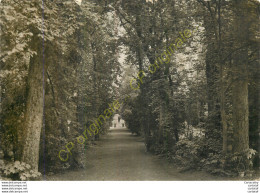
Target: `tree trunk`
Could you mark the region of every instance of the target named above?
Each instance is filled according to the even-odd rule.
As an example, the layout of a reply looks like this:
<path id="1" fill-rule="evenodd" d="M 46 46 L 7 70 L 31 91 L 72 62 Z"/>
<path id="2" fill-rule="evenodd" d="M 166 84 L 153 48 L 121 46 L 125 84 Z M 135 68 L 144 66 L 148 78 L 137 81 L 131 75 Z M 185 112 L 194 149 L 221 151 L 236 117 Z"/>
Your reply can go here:
<path id="1" fill-rule="evenodd" d="M 234 138 L 233 151 L 236 152 L 241 152 L 248 149 L 249 147 L 249 123 L 248 118 L 249 114 L 248 109 L 248 82 L 245 80 L 236 80 L 233 86 L 233 118 Z M 241 57 L 237 56 L 236 60 L 235 58 L 235 63 L 239 69 L 238 70 L 242 73 L 240 74 L 247 72 L 242 70 L 244 69 L 240 63 L 239 58 L 243 61 L 242 57 L 247 55 L 241 55 Z"/>
<path id="2" fill-rule="evenodd" d="M 206 132 L 206 137 L 209 139 L 221 139 L 220 131 L 221 129 L 221 115 L 219 101 L 217 97 L 218 95 L 218 86 L 217 81 L 219 78 L 220 74 L 219 69 L 217 66 L 217 61 L 211 59 L 217 57 L 215 49 L 213 45 L 208 45 L 207 48 L 208 50 L 206 54 L 206 69 L 207 89 L 207 93 L 208 113 L 208 121 Z M 214 41 L 212 39 L 208 41 Z M 206 27 L 206 31 L 207 33 L 207 29 Z M 209 34 L 208 37 L 210 36 Z"/>
<path id="3" fill-rule="evenodd" d="M 221 69 L 221 83 L 220 96 L 220 100 L 221 118 L 223 134 L 223 154 L 225 155 L 227 153 L 227 149 L 228 143 L 227 144 L 228 139 L 227 128 L 227 122 L 225 110 L 225 95 L 223 79 L 223 69 Z"/>
<path id="4" fill-rule="evenodd" d="M 38 55 L 33 56 L 30 60 L 30 66 L 27 83 L 28 91 L 26 106 L 25 123 L 24 144 L 23 148 L 22 161 L 27 163 L 31 165 L 33 169 L 38 170 L 39 154 L 39 150 L 41 130 L 43 123 L 43 109 L 44 101 L 43 78 L 43 68 L 40 55 L 38 51 Z"/>
<path id="5" fill-rule="evenodd" d="M 159 143 L 162 143 L 163 141 L 163 120 L 164 110 L 164 106 L 162 105 L 164 105 L 161 101 L 160 107 L 159 122 L 159 136 L 158 137 Z"/>
<path id="6" fill-rule="evenodd" d="M 222 148 L 224 156 L 227 152 L 228 140 L 227 134 L 228 136 L 227 130 L 228 132 L 227 125 L 227 121 L 225 109 L 225 98 L 224 79 L 224 64 L 222 60 L 222 33 L 221 6 L 221 0 L 219 0 L 218 7 L 218 48 L 218 62 L 220 66 L 220 111 L 221 115 L 222 131 Z"/>
<path id="7" fill-rule="evenodd" d="M 233 125 L 234 133 L 233 152 L 240 152 L 240 153 L 249 148 L 249 122 L 248 115 L 249 117 L 248 102 L 248 76 L 247 72 L 248 60 L 248 51 L 245 45 L 247 43 L 248 31 L 248 27 L 247 16 L 248 18 L 247 9 L 247 0 L 242 0 L 240 1 L 235 1 L 234 6 L 235 10 L 234 11 L 235 14 L 234 19 L 234 34 L 235 44 L 237 48 L 241 48 L 234 54 L 233 83 L 232 91 L 233 113 Z"/>

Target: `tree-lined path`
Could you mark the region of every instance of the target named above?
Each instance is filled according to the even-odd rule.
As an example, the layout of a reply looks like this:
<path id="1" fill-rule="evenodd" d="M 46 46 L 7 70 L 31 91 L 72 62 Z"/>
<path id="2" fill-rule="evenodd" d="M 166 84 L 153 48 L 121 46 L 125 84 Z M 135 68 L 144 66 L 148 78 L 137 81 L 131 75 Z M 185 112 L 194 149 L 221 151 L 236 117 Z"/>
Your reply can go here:
<path id="1" fill-rule="evenodd" d="M 102 137 L 102 139 L 93 147 L 88 150 L 86 154 L 87 155 L 86 159 L 85 168 L 66 172 L 62 174 L 59 174 L 47 177 L 47 180 L 74 180 L 78 181 L 85 180 L 157 180 L 223 180 L 223 178 L 213 176 L 200 172 L 179 173 L 174 166 L 164 159 L 146 152 L 144 143 L 142 138 L 131 134 L 126 128 L 110 129 L 108 135 Z"/>
<path id="2" fill-rule="evenodd" d="M 10 0 L 0 0 L 0 50 L 0 179 L 17 180 L 45 180 L 45 174 L 54 173 L 47 179 L 64 180 L 207 180 L 216 179 L 209 174 L 231 177 L 259 178 L 260 160 L 260 137 L 259 81 L 260 37 L 259 30 L 260 2 L 256 0 L 225 1 L 191 0 L 68 0 L 57 1 L 49 0 L 14 1 Z M 113 115 L 119 115 L 115 121 L 125 120 L 119 125 L 130 129 L 110 129 Z M 158 157 L 169 157 L 172 163 Z M 186 173 L 178 173 L 177 168 L 186 171 Z M 207 171 L 207 175 L 199 171 Z"/>

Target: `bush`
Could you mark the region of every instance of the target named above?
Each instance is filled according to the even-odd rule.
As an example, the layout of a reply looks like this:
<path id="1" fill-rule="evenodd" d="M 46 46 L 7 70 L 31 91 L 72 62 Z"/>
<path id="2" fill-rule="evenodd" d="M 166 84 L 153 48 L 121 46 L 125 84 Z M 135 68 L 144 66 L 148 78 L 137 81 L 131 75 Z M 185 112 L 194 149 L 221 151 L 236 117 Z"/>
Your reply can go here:
<path id="1" fill-rule="evenodd" d="M 41 175 L 42 174 L 37 171 L 30 168 L 32 167 L 30 165 L 23 162 L 17 161 L 13 162 L 10 162 L 6 164 L 1 164 L 0 167 L 0 171 L 2 176 L 7 178 L 11 178 L 13 180 L 20 180 L 24 181 L 33 180 L 38 180 Z"/>
<path id="2" fill-rule="evenodd" d="M 226 156 L 226 163 L 225 167 L 230 170 L 236 172 L 243 172 L 247 170 L 252 170 L 253 168 L 253 162 L 254 158 L 257 154 L 256 150 L 250 149 L 247 150 L 241 153 L 236 153 Z"/>
<path id="3" fill-rule="evenodd" d="M 236 176 L 240 172 L 251 171 L 253 168 L 253 160 L 256 155 L 256 151 L 252 149 L 248 149 L 248 150 L 241 153 L 227 154 L 229 155 L 224 156 L 221 154 L 214 154 L 210 153 L 208 158 L 206 159 L 201 160 L 201 162 L 202 168 L 213 174 L 224 176 Z"/>
<path id="4" fill-rule="evenodd" d="M 198 138 L 194 138 L 192 141 L 187 139 L 182 139 L 176 143 L 176 150 L 175 155 L 172 156 L 173 161 L 178 165 L 179 165 L 181 170 L 187 170 L 200 168 L 200 161 L 203 157 L 204 155 L 203 153 L 205 148 L 204 145 L 204 140 Z"/>

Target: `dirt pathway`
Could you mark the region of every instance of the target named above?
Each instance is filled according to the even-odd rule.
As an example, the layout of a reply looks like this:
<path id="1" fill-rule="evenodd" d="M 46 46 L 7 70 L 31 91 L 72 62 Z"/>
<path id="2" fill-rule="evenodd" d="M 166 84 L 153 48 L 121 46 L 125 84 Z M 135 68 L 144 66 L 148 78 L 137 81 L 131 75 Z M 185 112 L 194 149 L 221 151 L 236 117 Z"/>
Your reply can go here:
<path id="1" fill-rule="evenodd" d="M 92 147 L 88 150 L 85 166 L 85 168 L 80 170 L 72 171 L 47 177 L 47 180 L 66 180 L 68 181 L 75 180 L 79 181 L 84 180 L 132 180 L 203 180 L 224 180 L 223 178 L 212 176 L 203 172 L 197 172 L 179 173 L 174 166 L 164 159 L 146 152 L 143 140 L 141 137 L 134 136 L 126 129 L 111 129 L 108 135 L 101 137 L 100 141 L 98 141 L 96 146 Z"/>

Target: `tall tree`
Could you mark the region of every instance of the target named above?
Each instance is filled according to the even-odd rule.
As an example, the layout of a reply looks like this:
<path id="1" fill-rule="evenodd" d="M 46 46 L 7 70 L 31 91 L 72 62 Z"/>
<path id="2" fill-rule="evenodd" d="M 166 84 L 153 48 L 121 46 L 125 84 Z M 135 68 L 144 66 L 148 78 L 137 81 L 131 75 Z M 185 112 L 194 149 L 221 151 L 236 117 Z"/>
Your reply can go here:
<path id="1" fill-rule="evenodd" d="M 239 1 L 233 1 L 234 11 L 233 29 L 234 41 L 234 45 L 237 50 L 234 54 L 233 59 L 233 83 L 232 90 L 233 122 L 234 138 L 233 151 L 241 153 L 242 152 L 249 149 L 249 126 L 248 93 L 248 37 L 249 33 L 248 10 L 248 0 L 241 0 Z"/>

